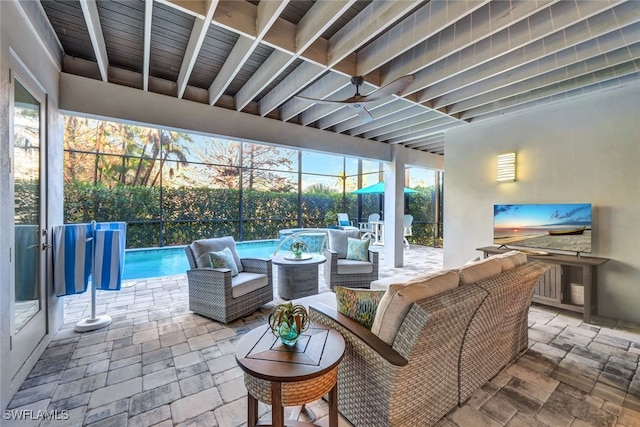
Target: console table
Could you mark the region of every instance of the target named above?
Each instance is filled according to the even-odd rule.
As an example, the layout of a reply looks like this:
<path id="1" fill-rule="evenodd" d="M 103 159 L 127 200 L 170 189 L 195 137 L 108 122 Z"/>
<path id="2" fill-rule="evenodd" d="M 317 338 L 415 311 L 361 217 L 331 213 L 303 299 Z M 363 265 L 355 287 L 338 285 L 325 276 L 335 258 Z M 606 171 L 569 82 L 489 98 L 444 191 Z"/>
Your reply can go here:
<path id="1" fill-rule="evenodd" d="M 583 313 L 583 321 L 588 324 L 591 320 L 591 316 L 597 314 L 597 267 L 609 260 L 605 258 L 589 257 L 559 254 L 551 254 L 541 255 L 521 250 L 527 254 L 528 259 L 533 259 L 550 264 L 552 268 L 543 276 L 534 290 L 532 301 L 541 304 L 560 308 L 576 312 Z M 584 305 L 578 305 L 570 303 L 570 283 L 578 283 L 584 285 Z M 512 249 L 507 249 L 489 246 L 476 249 L 482 251 L 485 257 L 494 254 L 504 253 Z"/>

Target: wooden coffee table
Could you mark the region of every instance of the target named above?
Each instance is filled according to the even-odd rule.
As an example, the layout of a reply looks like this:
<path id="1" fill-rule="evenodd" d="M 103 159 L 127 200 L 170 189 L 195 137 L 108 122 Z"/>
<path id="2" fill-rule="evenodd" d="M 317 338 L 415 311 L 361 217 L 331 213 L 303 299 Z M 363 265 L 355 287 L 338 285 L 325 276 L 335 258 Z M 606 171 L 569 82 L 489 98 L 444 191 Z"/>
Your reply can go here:
<path id="1" fill-rule="evenodd" d="M 272 259 L 272 264 L 278 268 L 278 293 L 280 297 L 287 300 L 300 298 L 311 295 L 318 294 L 319 276 L 318 265 L 326 262 L 325 256 L 318 254 L 304 254 L 306 257 L 300 260 L 295 260 L 288 257 L 289 253 L 275 255 Z"/>
<path id="2" fill-rule="evenodd" d="M 285 425 L 284 414 L 284 406 L 299 406 L 316 400 L 329 393 L 329 427 L 338 427 L 337 378 L 338 365 L 344 355 L 345 341 L 339 332 L 317 324 L 305 331 L 294 347 L 287 347 L 271 331 L 268 326 L 264 325 L 253 330 L 242 337 L 236 346 L 236 360 L 241 369 L 245 372 L 244 379 L 248 394 L 247 425 L 251 427 L 258 425 L 258 401 L 272 405 L 272 426 L 281 427 Z M 286 425 L 308 425 L 310 424 L 291 420 Z"/>

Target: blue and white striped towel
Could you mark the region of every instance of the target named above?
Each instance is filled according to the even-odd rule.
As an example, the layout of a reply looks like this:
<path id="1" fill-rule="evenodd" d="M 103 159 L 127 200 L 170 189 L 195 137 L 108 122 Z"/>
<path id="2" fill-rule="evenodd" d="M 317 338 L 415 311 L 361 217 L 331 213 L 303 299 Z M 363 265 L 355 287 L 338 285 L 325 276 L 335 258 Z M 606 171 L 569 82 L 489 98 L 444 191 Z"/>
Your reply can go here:
<path id="1" fill-rule="evenodd" d="M 96 288 L 102 290 L 120 290 L 124 265 L 126 238 L 126 222 L 110 222 L 108 223 L 96 223 L 95 240 L 95 262 L 93 278 Z"/>
<path id="2" fill-rule="evenodd" d="M 67 224 L 53 227 L 53 237 L 54 291 L 56 296 L 71 295 L 86 292 L 88 285 L 90 273 L 91 275 L 92 247 L 92 243 L 89 239 L 92 235 L 91 224 Z"/>

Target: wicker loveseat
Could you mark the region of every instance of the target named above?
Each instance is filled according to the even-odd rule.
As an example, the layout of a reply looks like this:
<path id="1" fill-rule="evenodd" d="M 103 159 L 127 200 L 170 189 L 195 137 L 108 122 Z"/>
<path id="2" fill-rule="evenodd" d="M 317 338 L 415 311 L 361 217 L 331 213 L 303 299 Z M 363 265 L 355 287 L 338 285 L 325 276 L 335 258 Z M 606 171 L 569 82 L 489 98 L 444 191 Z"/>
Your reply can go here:
<path id="1" fill-rule="evenodd" d="M 270 259 L 254 258 L 239 258 L 235 246 L 235 242 L 231 236 L 198 240 L 184 248 L 191 268 L 187 273 L 189 292 L 189 307 L 191 311 L 221 322 L 227 323 L 252 313 L 261 306 L 273 300 L 272 264 Z M 236 276 L 232 276 L 232 270 L 228 268 L 211 268 L 209 260 L 209 253 L 223 248 L 229 248 L 239 272 Z"/>
<path id="2" fill-rule="evenodd" d="M 526 263 L 526 256 L 520 254 L 517 261 L 496 259 L 481 262 L 476 266 L 454 270 L 437 279 L 450 281 L 453 273 L 459 282 L 454 286 L 435 295 L 410 303 L 408 311 L 401 319 L 395 336 L 382 338 L 352 319 L 338 312 L 336 308 L 309 302 L 312 320 L 325 324 L 341 332 L 347 342 L 345 356 L 339 367 L 338 409 L 354 426 L 426 426 L 434 424 L 456 406 L 462 404 L 472 393 L 520 355 L 527 348 L 527 315 L 534 287 L 548 268 L 546 264 L 538 262 Z M 394 284 L 385 292 L 398 291 L 400 284 Z M 381 300 L 377 310 L 381 311 Z M 402 297 L 401 291 L 396 295 Z"/>

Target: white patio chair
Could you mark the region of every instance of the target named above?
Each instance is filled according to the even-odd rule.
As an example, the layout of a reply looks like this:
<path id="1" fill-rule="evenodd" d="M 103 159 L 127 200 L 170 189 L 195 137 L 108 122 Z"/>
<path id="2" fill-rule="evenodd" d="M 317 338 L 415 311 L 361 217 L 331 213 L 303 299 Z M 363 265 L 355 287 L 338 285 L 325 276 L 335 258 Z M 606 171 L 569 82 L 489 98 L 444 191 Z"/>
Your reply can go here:
<path id="1" fill-rule="evenodd" d="M 408 250 L 410 246 L 408 241 L 406 237 L 408 236 L 412 236 L 412 228 L 413 216 L 409 214 L 405 214 L 403 218 L 403 242 Z"/>

